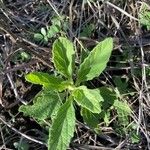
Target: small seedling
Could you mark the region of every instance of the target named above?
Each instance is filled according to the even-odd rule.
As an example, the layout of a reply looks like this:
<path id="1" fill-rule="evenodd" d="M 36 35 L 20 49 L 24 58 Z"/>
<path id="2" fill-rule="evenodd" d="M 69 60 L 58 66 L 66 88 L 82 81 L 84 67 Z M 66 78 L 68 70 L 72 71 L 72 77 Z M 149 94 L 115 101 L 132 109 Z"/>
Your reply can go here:
<path id="1" fill-rule="evenodd" d="M 61 18 L 57 17 L 55 17 L 51 20 L 52 24 L 53 25 L 46 27 L 48 28 L 43 28 L 45 27 L 41 28 L 41 29 L 40 33 L 35 33 L 34 35 L 34 39 L 39 42 L 41 42 L 45 44 L 47 44 L 49 39 L 56 36 L 56 35 L 66 29 L 67 23 L 67 21 L 64 16 L 61 16 Z M 63 25 L 62 23 L 63 20 Z"/>
<path id="2" fill-rule="evenodd" d="M 28 53 L 24 51 L 19 51 L 21 52 L 16 53 L 13 58 L 12 60 L 14 63 L 21 62 L 26 62 L 30 60 L 31 58 L 30 54 L 28 54 Z"/>
<path id="3" fill-rule="evenodd" d="M 148 30 L 150 30 L 150 9 L 149 11 L 150 6 L 147 4 L 143 2 L 141 8 L 140 12 L 139 13 L 139 18 L 141 25 L 145 26 L 147 29 Z"/>

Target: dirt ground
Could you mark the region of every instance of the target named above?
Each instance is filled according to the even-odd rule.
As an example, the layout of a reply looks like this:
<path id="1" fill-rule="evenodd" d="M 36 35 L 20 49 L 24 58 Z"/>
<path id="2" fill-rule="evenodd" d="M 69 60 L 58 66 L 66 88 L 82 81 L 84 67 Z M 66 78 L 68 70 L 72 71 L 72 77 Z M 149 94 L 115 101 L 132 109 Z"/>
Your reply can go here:
<path id="1" fill-rule="evenodd" d="M 107 67 L 101 75 L 93 80 L 87 82 L 87 86 L 91 88 L 95 88 L 107 86 L 120 89 L 121 97 L 127 101 L 132 110 L 132 114 L 129 118 L 129 125 L 135 123 L 134 136 L 127 126 L 122 128 L 116 124 L 117 118 L 115 111 L 111 111 L 109 126 L 102 119 L 99 125 L 102 134 L 97 134 L 85 124 L 77 107 L 76 114 L 77 118 L 76 125 L 76 131 L 68 149 L 73 150 L 128 150 L 146 150 L 150 149 L 150 97 L 149 93 L 150 79 L 150 31 L 147 24 L 150 26 L 150 16 L 148 19 L 149 22 L 144 26 L 140 21 L 140 14 L 143 4 L 147 4 L 149 6 L 146 10 L 150 12 L 150 2 L 141 0 L 136 1 L 134 0 L 112 0 L 110 1 L 90 0 L 15 0 L 1 0 L 0 3 L 0 134 L 0 150 L 28 150 L 32 149 L 39 150 L 47 150 L 47 145 L 46 141 L 48 136 L 47 124 L 40 124 L 31 117 L 25 116 L 17 110 L 22 105 L 31 103 L 35 95 L 41 90 L 41 86 L 31 84 L 25 80 L 25 74 L 35 71 L 54 73 L 54 67 L 51 58 L 51 51 L 53 42 L 62 35 L 68 37 L 75 45 L 77 53 L 77 58 L 76 63 L 79 64 L 80 53 L 82 48 L 80 42 L 85 49 L 90 50 L 100 41 L 108 37 L 112 37 L 114 42 L 113 52 Z M 38 40 L 35 37 L 36 32 L 41 34 L 41 28 L 47 28 L 53 24 L 52 19 L 59 16 L 65 17 L 61 21 L 62 29 L 51 37 Z M 135 134 L 139 135 L 136 138 Z"/>

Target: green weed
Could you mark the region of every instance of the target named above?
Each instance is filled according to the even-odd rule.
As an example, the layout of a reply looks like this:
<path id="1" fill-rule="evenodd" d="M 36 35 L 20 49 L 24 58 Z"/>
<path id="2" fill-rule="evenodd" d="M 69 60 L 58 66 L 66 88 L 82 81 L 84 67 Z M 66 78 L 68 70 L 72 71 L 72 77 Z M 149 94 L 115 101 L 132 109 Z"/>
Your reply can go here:
<path id="1" fill-rule="evenodd" d="M 65 20 L 65 16 L 61 16 L 61 18 L 59 17 L 53 17 L 52 21 L 51 19 L 52 25 L 47 27 L 46 28 L 42 27 L 40 33 L 35 33 L 34 36 L 35 41 L 41 42 L 45 44 L 47 44 L 50 38 L 51 39 L 53 37 L 57 37 L 55 36 L 59 33 L 63 33 L 62 32 L 67 29 L 68 23 L 66 18 Z"/>
<path id="2" fill-rule="evenodd" d="M 34 105 L 20 106 L 19 111 L 24 113 L 24 115 L 30 116 L 36 119 L 41 120 L 50 120 L 53 124 L 49 127 L 48 150 L 64 150 L 68 148 L 70 141 L 74 134 L 76 117 L 75 116 L 75 105 L 81 106 L 81 114 L 83 118 L 85 123 L 90 127 L 96 131 L 98 131 L 98 125 L 101 119 L 103 119 L 107 126 L 110 120 L 110 110 L 114 107 L 117 111 L 119 120 L 122 121 L 123 125 L 126 125 L 128 116 L 130 115 L 131 111 L 127 103 L 120 101 L 119 97 L 120 95 L 115 91 L 107 87 L 103 87 L 95 89 L 89 89 L 83 84 L 87 81 L 99 76 L 103 71 L 106 67 L 107 63 L 109 60 L 113 47 L 113 42 L 112 38 L 108 38 L 98 44 L 88 55 L 79 66 L 75 66 L 75 52 L 73 43 L 66 38 L 60 37 L 53 43 L 52 54 L 52 60 L 57 73 L 56 75 L 51 75 L 47 73 L 40 72 L 36 72 L 30 73 L 25 76 L 26 80 L 34 84 L 39 84 L 43 86 L 43 89 L 37 95 L 34 99 L 33 104 Z"/>

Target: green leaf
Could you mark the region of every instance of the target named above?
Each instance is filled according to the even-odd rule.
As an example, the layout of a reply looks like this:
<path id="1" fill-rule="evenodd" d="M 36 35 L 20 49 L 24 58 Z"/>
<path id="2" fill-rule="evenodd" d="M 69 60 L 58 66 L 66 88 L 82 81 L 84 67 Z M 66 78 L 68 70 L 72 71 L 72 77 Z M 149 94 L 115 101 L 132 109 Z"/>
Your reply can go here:
<path id="1" fill-rule="evenodd" d="M 44 39 L 44 36 L 42 34 L 38 33 L 36 33 L 35 35 L 34 33 L 34 38 L 36 41 L 40 41 Z"/>
<path id="2" fill-rule="evenodd" d="M 62 79 L 58 77 L 52 76 L 54 75 L 49 75 L 48 73 L 38 72 L 34 72 L 27 74 L 25 77 L 27 81 L 32 83 L 35 84 L 43 85 L 46 88 L 56 90 L 62 91 L 62 90 L 66 89 L 69 84 L 69 82 L 67 82 Z"/>
<path id="3" fill-rule="evenodd" d="M 95 89 L 93 90 L 89 89 L 88 90 L 86 86 L 81 86 L 77 88 L 73 91 L 73 93 L 72 94 L 76 102 L 84 108 L 85 108 L 94 113 L 100 113 L 101 111 L 101 106 L 100 102 L 104 101 L 103 100 L 103 99 L 100 94 L 99 90 Z"/>
<path id="4" fill-rule="evenodd" d="M 87 55 L 88 56 L 90 51 L 87 49 L 85 49 L 81 48 L 81 54 L 80 58 L 81 56 L 80 60 L 81 64 L 83 62 L 86 57 L 87 59 Z"/>
<path id="5" fill-rule="evenodd" d="M 83 62 L 80 66 L 79 71 L 78 69 L 77 84 L 78 84 L 84 81 L 90 80 L 94 78 L 95 77 L 99 76 L 106 67 L 107 63 L 109 60 L 113 47 L 113 42 L 112 38 L 108 38 L 98 44 L 90 53 L 86 59 L 85 58 Z"/>
<path id="6" fill-rule="evenodd" d="M 54 65 L 55 67 L 59 72 L 60 73 L 66 77 L 70 79 L 71 79 L 73 73 L 74 65 L 74 56 L 75 52 L 74 50 L 73 43 L 71 42 L 67 39 L 63 37 L 60 37 L 59 39 L 54 42 L 52 52 Z"/>
<path id="7" fill-rule="evenodd" d="M 51 20 L 53 26 L 54 25 L 58 25 L 56 26 L 61 27 L 61 20 L 64 20 L 64 17 L 62 16 L 60 17 L 56 16 Z"/>
<path id="8" fill-rule="evenodd" d="M 51 38 L 55 36 L 60 30 L 59 26 L 55 25 L 54 25 L 50 26 L 50 28 L 48 30 L 48 35 L 47 33 L 48 38 Z"/>
<path id="9" fill-rule="evenodd" d="M 72 100 L 67 100 L 65 104 L 62 105 L 57 114 L 56 118 L 55 118 L 51 128 L 50 129 L 48 144 L 48 150 L 66 150 L 68 148 L 70 141 L 74 134 L 75 122 L 75 112 L 74 108 L 72 104 Z"/>
<path id="10" fill-rule="evenodd" d="M 46 36 L 47 32 L 46 34 L 46 29 L 45 28 L 41 28 L 41 34 L 44 36 Z"/>
<path id="11" fill-rule="evenodd" d="M 135 144 L 140 142 L 140 135 L 135 132 L 137 131 L 133 131 L 131 134 L 131 141 L 134 145 Z"/>
<path id="12" fill-rule="evenodd" d="M 100 93 L 104 100 L 102 103 L 103 110 L 106 111 L 109 109 L 110 109 L 111 105 L 112 107 L 114 103 L 114 101 L 118 99 L 116 93 L 112 88 L 108 87 L 101 87 L 99 88 L 100 92 Z"/>
<path id="13" fill-rule="evenodd" d="M 139 20 L 141 25 L 146 26 L 147 30 L 150 30 L 150 16 L 149 5 L 143 2 L 142 1 L 142 6 L 140 11 L 139 14 Z"/>
<path id="14" fill-rule="evenodd" d="M 29 60 L 31 57 L 29 54 L 23 51 L 23 52 L 20 53 L 22 61 L 23 60 Z"/>
<path id="15" fill-rule="evenodd" d="M 128 102 L 124 102 L 117 100 L 115 100 L 113 105 L 117 111 L 118 115 L 118 121 L 124 126 L 128 125 L 129 124 L 129 120 L 128 117 L 131 113 L 132 112 L 128 104 L 126 103 Z"/>
<path id="16" fill-rule="evenodd" d="M 126 103 L 128 102 L 124 102 L 117 100 L 116 99 L 113 105 L 119 110 L 124 112 L 128 115 L 131 114 L 131 110 L 128 104 Z"/>
<path id="17" fill-rule="evenodd" d="M 48 37 L 46 35 L 43 40 L 45 41 L 43 41 L 46 45 L 48 42 Z"/>
<path id="18" fill-rule="evenodd" d="M 81 110 L 81 114 L 84 120 L 84 121 L 89 127 L 95 129 L 93 128 L 97 128 L 97 126 L 99 123 L 99 117 L 100 119 L 99 114 L 92 113 L 92 112 L 87 109 L 83 108 Z"/>
<path id="19" fill-rule="evenodd" d="M 95 29 L 95 25 L 91 23 L 92 24 L 86 24 L 88 25 L 84 26 L 83 30 L 80 35 L 82 37 L 90 37 L 91 36 L 94 29 Z"/>
<path id="20" fill-rule="evenodd" d="M 51 115 L 55 109 L 56 106 L 60 104 L 59 97 L 58 93 L 57 93 L 53 91 L 49 91 L 45 90 L 40 92 L 36 95 L 36 96 L 33 101 L 33 105 L 22 105 L 19 109 L 19 111 L 24 113 L 24 115 L 33 117 L 33 118 L 41 120 L 48 118 L 52 117 L 51 116 Z"/>
<path id="21" fill-rule="evenodd" d="M 120 93 L 120 94 L 124 94 L 128 92 L 129 88 L 128 87 L 128 83 L 129 83 L 127 78 L 123 78 L 126 80 L 124 82 L 121 77 L 118 76 L 114 78 L 114 82 Z"/>
<path id="22" fill-rule="evenodd" d="M 103 118 L 106 125 L 107 127 L 109 125 L 110 121 L 110 113 L 111 112 L 108 111 L 104 112 L 104 117 Z"/>

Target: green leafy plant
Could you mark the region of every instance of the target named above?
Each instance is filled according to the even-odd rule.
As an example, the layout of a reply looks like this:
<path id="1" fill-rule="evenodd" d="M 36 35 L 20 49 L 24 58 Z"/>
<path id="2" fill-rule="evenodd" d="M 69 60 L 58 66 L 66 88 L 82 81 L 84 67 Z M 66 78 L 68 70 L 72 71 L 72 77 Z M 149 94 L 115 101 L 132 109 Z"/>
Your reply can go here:
<path id="1" fill-rule="evenodd" d="M 144 2 L 142 2 L 141 10 L 140 10 L 139 14 L 139 18 L 141 25 L 145 26 L 147 29 L 148 30 L 150 30 L 150 11 L 149 10 L 150 6 Z"/>
<path id="2" fill-rule="evenodd" d="M 52 52 L 52 60 L 57 71 L 57 75 L 51 75 L 47 73 L 39 72 L 34 72 L 26 75 L 26 80 L 32 83 L 42 85 L 43 87 L 42 91 L 37 94 L 33 101 L 33 105 L 21 106 L 19 109 L 19 111 L 38 120 L 42 120 L 47 119 L 51 124 L 49 129 L 48 148 L 50 150 L 65 150 L 69 145 L 70 141 L 74 134 L 76 117 L 75 116 L 75 109 L 74 105 L 79 105 L 81 108 L 81 114 L 85 122 L 92 128 L 96 128 L 99 122 L 98 117 L 101 113 L 105 113 L 105 118 L 107 117 L 106 112 L 108 105 L 116 104 L 116 106 L 121 105 L 118 101 L 114 104 L 114 100 L 117 97 L 110 93 L 105 93 L 111 91 L 106 88 L 94 89 L 90 89 L 85 86 L 84 82 L 92 79 L 99 76 L 103 71 L 106 67 L 107 63 L 109 60 L 113 47 L 113 42 L 112 38 L 108 38 L 98 44 L 89 54 L 79 66 L 75 66 L 75 52 L 74 48 L 73 43 L 62 36 L 53 43 Z M 128 107 L 124 110 L 119 110 L 120 114 L 121 113 L 125 112 Z M 110 100 L 112 96 L 112 101 L 109 100 L 109 94 L 110 96 Z M 123 109 L 126 107 L 124 105 Z"/>
<path id="3" fill-rule="evenodd" d="M 56 36 L 56 34 L 61 32 L 66 29 L 67 25 L 67 21 L 64 16 L 60 16 L 62 17 L 53 17 L 51 21 L 52 23 L 52 25 L 47 27 L 47 28 L 42 27 L 40 33 L 35 33 L 34 35 L 34 39 L 37 41 L 47 44 L 49 39 Z M 62 23 L 63 21 L 63 25 Z"/>
<path id="4" fill-rule="evenodd" d="M 14 56 L 12 60 L 14 63 L 21 62 L 26 62 L 30 60 L 31 58 L 30 54 L 28 54 L 28 53 L 24 51 L 19 51 L 21 52 L 17 52 Z"/>

